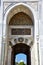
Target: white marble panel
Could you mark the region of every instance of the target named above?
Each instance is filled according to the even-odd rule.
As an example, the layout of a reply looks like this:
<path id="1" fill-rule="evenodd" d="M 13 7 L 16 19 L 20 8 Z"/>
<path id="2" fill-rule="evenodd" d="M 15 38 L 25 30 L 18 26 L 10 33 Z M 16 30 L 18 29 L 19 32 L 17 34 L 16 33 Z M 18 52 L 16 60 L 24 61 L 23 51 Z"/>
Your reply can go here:
<path id="1" fill-rule="evenodd" d="M 2 0 L 5 1 L 18 1 L 16 2 L 20 1 L 18 2 L 23 1 L 39 1 L 37 0 Z"/>

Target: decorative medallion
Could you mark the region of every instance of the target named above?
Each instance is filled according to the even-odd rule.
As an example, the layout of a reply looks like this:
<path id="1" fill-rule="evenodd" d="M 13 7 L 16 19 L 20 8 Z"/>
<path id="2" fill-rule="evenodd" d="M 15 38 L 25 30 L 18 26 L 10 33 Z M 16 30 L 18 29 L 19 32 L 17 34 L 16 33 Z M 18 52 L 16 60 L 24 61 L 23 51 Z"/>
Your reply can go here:
<path id="1" fill-rule="evenodd" d="M 21 37 L 19 38 L 18 39 L 19 42 L 23 42 L 25 40 Z"/>

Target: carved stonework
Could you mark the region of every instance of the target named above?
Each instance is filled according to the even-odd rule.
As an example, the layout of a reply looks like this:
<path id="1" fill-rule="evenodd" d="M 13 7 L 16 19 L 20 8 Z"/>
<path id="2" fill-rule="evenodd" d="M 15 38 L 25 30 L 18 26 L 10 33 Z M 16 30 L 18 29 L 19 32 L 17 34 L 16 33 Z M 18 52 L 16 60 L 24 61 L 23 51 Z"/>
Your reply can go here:
<path id="1" fill-rule="evenodd" d="M 3 1 L 3 8 L 4 6 L 3 10 L 4 8 L 4 13 L 12 6 L 18 2 L 12 2 L 14 1 L 10 2 L 5 1 L 4 3 Z M 38 1 L 35 1 L 31 2 L 33 1 L 30 2 L 26 1 L 26 4 L 30 5 L 35 11 L 38 11 Z M 20 3 L 19 1 L 18 3 Z M 25 2 L 24 1 L 24 3 L 25 3 Z"/>
<path id="2" fill-rule="evenodd" d="M 26 14 L 22 12 L 18 12 L 20 13 L 15 14 L 11 19 L 9 23 L 9 25 L 33 25 L 32 19 Z"/>
<path id="3" fill-rule="evenodd" d="M 13 38 L 9 40 L 9 45 L 11 46 L 21 43 L 28 45 L 31 47 L 33 44 L 33 37 L 23 38 L 24 37 L 20 37 L 16 38 Z"/>
<path id="4" fill-rule="evenodd" d="M 5 11 L 9 10 L 8 9 L 11 5 L 11 3 L 3 2 L 3 9 L 5 14 Z"/>
<path id="5" fill-rule="evenodd" d="M 25 28 L 26 29 L 21 28 L 23 29 L 18 28 L 14 29 L 13 27 L 11 30 L 11 35 L 31 35 L 31 29 Z"/>
<path id="6" fill-rule="evenodd" d="M 37 43 L 35 42 L 36 38 L 35 38 L 35 31 L 36 31 L 35 25 L 32 25 L 38 21 L 36 20 L 34 12 L 33 12 L 33 9 L 31 7 L 29 8 L 29 7 L 28 8 L 27 5 L 22 3 L 22 5 L 20 4 L 17 6 L 16 7 L 14 6 L 14 8 L 12 7 L 8 14 L 6 15 L 6 18 L 5 18 L 6 19 L 5 22 L 8 22 L 6 24 L 12 25 L 13 27 L 14 25 L 18 25 L 19 24 L 19 25 L 26 25 L 27 26 L 28 25 L 29 26 L 30 25 L 31 26 L 32 34 L 28 37 L 28 35 L 26 36 L 24 35 L 24 37 L 23 36 L 13 36 L 11 35 L 11 37 L 10 37 L 9 33 L 12 31 L 10 30 L 10 26 L 6 26 L 8 30 L 6 32 L 8 32 L 7 35 L 8 35 L 8 42 L 6 41 L 6 43 L 9 43 L 9 46 L 11 46 L 11 48 L 14 48 L 14 52 L 21 50 L 22 53 L 22 50 L 23 50 L 23 52 L 25 52 L 24 45 L 30 46 L 28 47 L 28 50 L 27 50 L 27 48 L 26 48 L 26 54 L 29 49 L 29 47 L 31 47 L 32 49 L 30 49 L 32 57 L 31 57 L 31 65 L 38 65 L 37 61 L 38 61 L 38 57 L 37 57 Z M 8 58 L 8 60 L 6 56 L 10 53 L 12 53 L 10 52 L 8 53 L 9 50 L 8 50 L 8 48 L 6 48 L 7 49 L 7 55 L 5 50 L 5 55 L 6 55 L 5 57 L 7 61 L 9 61 L 8 63 L 10 63 L 10 64 L 8 64 L 6 63 L 7 65 L 11 65 L 11 62 L 10 61 L 11 59 L 14 59 L 10 55 L 8 57 L 10 57 L 11 59 Z M 7 7 L 9 7 L 8 10 L 10 7 L 8 6 L 7 7 L 5 6 L 6 7 L 6 11 L 7 11 Z M 15 47 L 15 48 L 13 47 L 12 46 L 16 46 L 17 45 L 17 47 Z M 30 63 L 26 64 L 29 65 Z M 32 6 L 32 3 L 31 3 L 31 6 Z M 34 36 L 33 36 L 33 33 L 34 33 Z M 9 47 L 6 45 L 6 47 Z M 22 45 L 22 48 L 21 48 L 21 45 Z M 20 13 L 19 15 L 18 13 Z M 12 49 L 10 49 L 12 51 Z M 13 63 L 12 65 L 14 65 Z M 7 38 L 6 38 L 7 41 Z M 30 61 L 27 61 L 30 62 Z M 27 13 L 25 14 L 25 13 Z M 10 30 L 10 32 L 9 31 Z M 24 38 L 22 39 L 22 38 Z M 9 42 L 9 41 L 11 41 Z M 12 55 L 14 55 L 12 54 Z M 13 5 L 12 5 L 13 6 Z M 26 6 L 25 5 L 26 5 Z M 34 6 L 35 7 L 35 6 Z M 37 8 L 36 9 L 37 9 Z M 22 12 L 22 13 L 21 13 Z M 18 14 L 18 15 L 17 15 Z M 24 27 L 25 28 L 25 27 Z M 33 30 L 34 29 L 34 30 Z M 27 31 L 26 32 L 27 32 Z M 21 38 L 22 37 L 22 38 Z M 10 39 L 11 38 L 11 39 Z M 35 39 L 34 39 L 35 38 Z M 23 44 L 23 45 L 22 45 Z M 18 48 L 17 48 L 18 47 Z M 22 48 L 23 48 L 23 49 Z M 16 49 L 16 50 L 15 50 Z M 28 53 L 29 54 L 29 53 Z M 28 57 L 27 57 L 28 58 Z M 13 61 L 13 60 L 12 61 Z"/>

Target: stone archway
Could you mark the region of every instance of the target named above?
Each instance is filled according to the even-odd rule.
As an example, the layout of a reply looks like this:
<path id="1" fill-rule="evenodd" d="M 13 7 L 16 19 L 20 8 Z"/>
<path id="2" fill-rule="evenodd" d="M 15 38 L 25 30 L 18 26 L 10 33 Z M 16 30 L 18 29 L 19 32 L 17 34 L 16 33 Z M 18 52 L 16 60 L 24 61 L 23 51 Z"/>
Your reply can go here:
<path id="1" fill-rule="evenodd" d="M 31 56 L 33 56 L 31 57 L 31 65 L 36 65 L 37 64 L 38 65 L 38 59 L 37 59 L 37 43 L 36 43 L 36 22 L 37 22 L 36 16 L 35 16 L 34 10 L 28 5 L 23 3 L 19 3 L 13 6 L 11 8 L 10 7 L 6 14 L 5 14 L 5 19 L 4 19 L 4 22 L 6 22 L 6 52 L 5 52 L 5 63 L 7 63 L 7 60 L 6 59 L 7 59 L 7 57 L 10 57 L 8 56 L 8 47 L 11 46 L 11 51 L 12 51 L 12 46 L 15 45 L 19 42 L 20 43 L 21 41 L 18 41 L 18 39 L 22 38 L 23 36 L 21 37 L 20 35 L 20 38 L 17 38 L 18 36 L 15 37 L 14 39 L 12 37 L 11 38 L 9 37 L 9 33 L 11 33 L 11 32 L 9 32 L 9 28 L 10 28 L 9 25 L 10 23 L 9 23 L 12 17 L 15 16 L 17 13 L 20 13 L 20 12 L 25 13 L 27 16 L 29 16 L 31 19 L 33 24 L 33 28 L 34 28 L 34 30 L 32 30 L 34 34 L 34 35 L 32 34 L 33 36 L 32 37 L 29 37 L 27 36 L 27 38 L 23 38 L 24 39 L 24 41 L 22 41 L 22 44 L 25 40 L 29 40 L 29 42 L 27 43 L 25 42 L 25 44 L 31 47 Z M 14 43 L 14 40 L 15 40 L 16 44 L 13 44 Z M 12 59 L 10 58 L 9 60 Z M 37 60 L 35 61 L 36 58 Z M 11 63 L 11 61 L 9 61 Z M 29 38 L 27 39 L 27 38 Z M 9 42 L 10 41 L 10 43 Z M 30 43 L 28 44 L 28 43 Z M 28 25 L 29 26 L 29 25 Z M 20 28 L 20 27 L 19 27 Z M 24 27 L 25 28 L 25 27 Z M 28 27 L 27 28 L 28 28 Z M 25 36 L 24 36 L 25 37 Z M 16 38 L 16 39 L 15 39 Z M 33 39 L 32 39 L 33 38 Z M 31 39 L 31 40 L 30 40 Z M 33 45 L 33 46 L 32 46 Z M 29 48 L 28 48 L 29 49 Z M 36 52 L 35 52 L 36 51 Z M 11 53 L 11 52 L 10 52 Z M 5 64 L 6 65 L 6 64 Z M 8 65 L 9 65 L 9 64 Z M 10 65 L 11 65 L 11 64 Z"/>
<path id="2" fill-rule="evenodd" d="M 30 47 L 25 44 L 21 43 L 19 44 L 17 44 L 12 47 L 12 54 L 11 61 L 11 65 L 15 65 L 15 59 L 14 58 L 16 54 L 22 53 L 26 54 L 27 58 L 27 65 L 31 65 L 31 56 Z"/>

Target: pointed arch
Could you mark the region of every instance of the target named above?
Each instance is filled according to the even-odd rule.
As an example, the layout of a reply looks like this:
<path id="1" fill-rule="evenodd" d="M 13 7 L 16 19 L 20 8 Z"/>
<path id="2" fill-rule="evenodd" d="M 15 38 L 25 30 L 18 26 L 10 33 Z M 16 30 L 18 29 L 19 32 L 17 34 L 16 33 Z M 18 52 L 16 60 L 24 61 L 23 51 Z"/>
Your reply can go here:
<path id="1" fill-rule="evenodd" d="M 34 26 L 34 31 L 35 35 L 34 33 L 34 38 L 35 40 L 36 32 L 36 23 L 37 21 L 36 14 L 33 8 L 32 8 L 28 5 L 24 3 L 18 3 L 9 8 L 5 15 L 4 20 L 5 24 L 6 22 L 6 27 L 8 30 L 7 26 L 8 27 L 9 22 L 13 15 L 14 15 L 19 12 L 23 12 L 30 16 L 31 20 L 32 19 Z"/>
<path id="2" fill-rule="evenodd" d="M 16 4 L 9 8 L 5 15 L 4 20 L 5 23 L 9 23 L 10 20 L 12 16 L 19 12 L 23 12 L 30 16 L 34 23 L 35 20 L 36 22 L 36 15 L 33 9 L 34 8 L 32 8 L 28 5 L 23 3 L 19 3 L 17 4 Z"/>
<path id="3" fill-rule="evenodd" d="M 6 43 L 8 43 L 8 25 L 11 18 L 12 18 L 13 15 L 15 15 L 16 13 L 18 13 L 18 12 L 23 12 L 23 13 L 26 13 L 27 15 L 29 15 L 33 22 L 34 24 L 34 40 L 35 42 L 34 42 L 36 46 L 36 22 L 37 22 L 36 14 L 33 9 L 28 5 L 23 3 L 18 3 L 18 4 L 16 4 L 9 8 L 8 11 L 6 13 L 4 18 L 4 21 L 6 23 L 7 26 L 6 27 L 7 28 L 6 30 L 6 36 L 7 36 L 6 40 L 7 40 Z M 34 48 L 34 47 L 33 47 Z M 37 47 L 36 48 L 37 48 Z M 37 49 L 36 49 L 37 50 Z M 36 62 L 37 62 L 37 61 Z"/>

